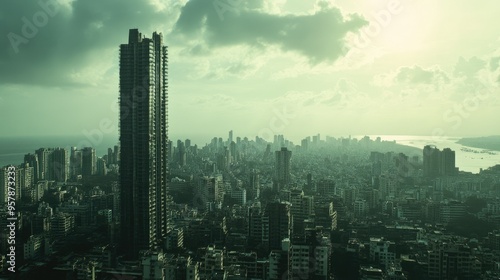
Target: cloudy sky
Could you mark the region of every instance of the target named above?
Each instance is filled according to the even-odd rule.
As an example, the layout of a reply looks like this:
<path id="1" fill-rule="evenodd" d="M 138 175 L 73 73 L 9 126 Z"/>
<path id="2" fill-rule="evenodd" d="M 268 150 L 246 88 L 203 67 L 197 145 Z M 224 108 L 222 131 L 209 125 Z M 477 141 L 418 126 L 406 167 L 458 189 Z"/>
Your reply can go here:
<path id="1" fill-rule="evenodd" d="M 127 42 L 128 29 L 136 28 L 149 37 L 153 31 L 162 32 L 169 49 L 169 117 L 171 138 L 189 138 L 208 141 L 210 136 L 225 136 L 233 128 L 235 135 L 268 138 L 273 134 L 284 134 L 295 140 L 314 134 L 337 136 L 358 135 L 418 135 L 475 136 L 499 134 L 500 98 L 500 16 L 500 1 L 486 0 L 478 4 L 463 0 L 375 0 L 371 1 L 237 0 L 47 0 L 34 1 L 5 0 L 0 2 L 0 136 L 79 135 L 99 129 L 111 138 L 117 136 L 118 64 L 118 45 Z"/>

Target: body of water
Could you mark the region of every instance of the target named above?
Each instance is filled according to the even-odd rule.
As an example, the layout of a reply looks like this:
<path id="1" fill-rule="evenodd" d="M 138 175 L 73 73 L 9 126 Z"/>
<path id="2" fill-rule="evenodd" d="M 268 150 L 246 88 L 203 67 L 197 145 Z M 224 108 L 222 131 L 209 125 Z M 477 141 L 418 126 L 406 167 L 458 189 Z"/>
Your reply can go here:
<path id="1" fill-rule="evenodd" d="M 0 167 L 11 164 L 18 165 L 24 161 L 24 155 L 28 153 L 33 153 L 40 148 L 57 148 L 55 147 L 65 148 L 69 151 L 71 147 L 76 147 L 81 148 L 84 146 L 93 146 L 96 150 L 96 155 L 100 157 L 107 154 L 107 148 L 113 148 L 118 142 L 118 137 L 116 136 L 105 135 L 100 139 L 89 139 L 82 135 L 78 135 L 76 136 L 56 136 L 34 137 L 22 137 L 0 138 Z"/>
<path id="2" fill-rule="evenodd" d="M 391 135 L 382 135 L 378 136 L 370 136 L 371 140 L 377 137 L 381 137 L 382 140 L 390 141 L 394 140 L 399 144 L 415 147 L 422 149 L 427 145 L 433 145 L 440 149 L 449 148 L 455 151 L 455 158 L 456 165 L 460 170 L 475 173 L 479 173 L 480 169 L 486 169 L 495 165 L 500 164 L 500 151 L 489 151 L 484 149 L 468 147 L 455 142 L 462 138 L 458 137 L 443 137 L 421 136 Z"/>

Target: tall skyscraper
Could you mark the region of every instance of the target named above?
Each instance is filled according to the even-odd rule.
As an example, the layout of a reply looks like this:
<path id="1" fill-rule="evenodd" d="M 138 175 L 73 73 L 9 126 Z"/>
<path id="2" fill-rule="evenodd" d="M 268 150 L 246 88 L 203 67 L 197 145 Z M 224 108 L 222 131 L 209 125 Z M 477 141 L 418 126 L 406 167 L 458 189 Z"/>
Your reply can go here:
<path id="1" fill-rule="evenodd" d="M 439 169 L 440 151 L 434 146 L 433 146 L 428 145 L 424 147 L 423 152 L 423 173 L 424 177 L 430 178 L 437 177 L 439 174 Z"/>
<path id="2" fill-rule="evenodd" d="M 33 172 L 34 182 L 38 181 L 38 171 L 39 165 L 38 158 L 37 154 L 26 154 L 24 157 L 24 163 L 28 163 L 29 165 L 29 166 L 33 167 Z"/>
<path id="3" fill-rule="evenodd" d="M 185 143 L 180 140 L 177 141 L 178 159 L 178 163 L 180 166 L 184 166 L 186 165 L 187 157 Z"/>
<path id="4" fill-rule="evenodd" d="M 272 202 L 268 203 L 265 210 L 263 223 L 266 230 L 263 231 L 263 239 L 267 241 L 269 250 L 281 250 L 281 243 L 284 238 L 290 238 L 291 225 L 291 221 L 290 204 L 286 203 L 278 202 Z"/>
<path id="5" fill-rule="evenodd" d="M 82 151 L 77 149 L 77 147 L 71 147 L 70 156 L 70 177 L 74 180 L 76 180 L 79 175 L 82 175 Z"/>
<path id="6" fill-rule="evenodd" d="M 455 156 L 455 152 L 447 147 L 441 151 L 434 146 L 426 145 L 423 150 L 423 169 L 424 177 L 430 178 L 434 178 L 440 176 L 449 176 L 456 175 Z"/>
<path id="7" fill-rule="evenodd" d="M 114 153 L 113 151 L 114 157 L 114 163 L 118 163 L 120 160 L 120 149 L 118 145 L 115 145 L 114 148 Z"/>
<path id="8" fill-rule="evenodd" d="M 128 259 L 137 259 L 141 250 L 154 249 L 160 246 L 166 235 L 167 229 L 167 174 L 168 170 L 167 153 L 168 112 L 167 107 L 168 100 L 167 91 L 167 47 L 163 45 L 161 33 L 153 33 L 152 38 L 146 38 L 136 29 L 130 29 L 129 34 L 129 43 L 120 45 L 120 160 L 121 216 L 121 251 Z"/>
<path id="9" fill-rule="evenodd" d="M 115 163 L 114 158 L 113 150 L 110 148 L 108 148 L 107 155 L 107 164 L 113 164 Z"/>
<path id="10" fill-rule="evenodd" d="M 291 229 L 294 236 L 303 234 L 305 229 L 305 220 L 311 218 L 314 213 L 314 196 L 306 196 L 303 191 L 298 189 L 290 190 L 289 199 L 291 203 L 290 211 L 292 223 Z"/>
<path id="11" fill-rule="evenodd" d="M 455 152 L 449 148 L 445 148 L 441 153 L 441 159 L 440 164 L 441 164 L 440 168 L 442 175 L 455 175 L 456 173 L 455 158 Z"/>
<path id="12" fill-rule="evenodd" d="M 82 150 L 81 160 L 82 162 L 82 176 L 86 177 L 88 176 L 95 175 L 96 171 L 96 153 L 94 148 L 90 147 L 84 147 Z"/>
<path id="13" fill-rule="evenodd" d="M 37 150 L 36 149 L 35 153 L 38 160 L 37 177 L 33 180 L 53 180 L 59 182 L 65 182 L 69 177 L 69 159 L 68 152 L 63 148 L 41 148 Z"/>
<path id="14" fill-rule="evenodd" d="M 282 147 L 280 151 L 275 151 L 275 183 L 278 190 L 279 190 L 286 186 L 290 183 L 290 161 L 292 153 L 286 147 Z"/>
<path id="15" fill-rule="evenodd" d="M 37 150 L 35 152 L 36 156 L 37 154 L 39 168 L 38 166 L 38 169 L 37 180 L 49 180 L 49 169 L 50 171 L 49 162 L 49 158 L 53 150 L 45 148 L 41 148 Z"/>
<path id="16" fill-rule="evenodd" d="M 69 172 L 69 162 L 68 151 L 63 148 L 55 148 L 52 153 L 50 157 L 50 162 L 49 179 L 54 180 L 60 182 L 66 182 L 68 178 Z"/>
<path id="17" fill-rule="evenodd" d="M 229 145 L 233 140 L 233 132 L 231 129 L 229 132 L 228 140 L 227 144 Z"/>

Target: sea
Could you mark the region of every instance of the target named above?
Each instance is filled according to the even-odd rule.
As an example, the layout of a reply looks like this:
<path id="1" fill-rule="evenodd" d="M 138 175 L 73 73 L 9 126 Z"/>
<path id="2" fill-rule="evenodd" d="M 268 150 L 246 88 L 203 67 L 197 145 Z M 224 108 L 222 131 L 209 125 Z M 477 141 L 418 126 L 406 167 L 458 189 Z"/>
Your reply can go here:
<path id="1" fill-rule="evenodd" d="M 462 138 L 460 137 L 444 137 L 422 136 L 394 135 L 383 135 L 377 136 L 370 136 L 371 140 L 379 137 L 383 140 L 390 141 L 394 141 L 399 144 L 423 149 L 427 145 L 433 145 L 439 149 L 449 148 L 455 152 L 455 163 L 461 172 L 462 171 L 474 173 L 479 173 L 481 169 L 485 169 L 500 164 L 500 151 L 496 151 L 470 147 L 462 145 L 456 142 Z"/>
<path id="2" fill-rule="evenodd" d="M 24 155 L 28 153 L 33 153 L 40 148 L 65 148 L 69 151 L 73 147 L 81 148 L 86 147 L 94 147 L 96 150 L 96 155 L 100 157 L 107 154 L 107 149 L 118 145 L 118 136 L 103 135 L 102 137 L 94 136 L 89 138 L 82 134 L 83 135 L 57 136 L 29 137 L 10 137 L 0 138 L 0 166 L 11 165 L 20 165 L 24 160 Z"/>
<path id="3" fill-rule="evenodd" d="M 40 148 L 52 148 L 59 147 L 69 149 L 72 147 L 82 148 L 84 146 L 93 146 L 96 150 L 96 155 L 100 157 L 107 154 L 107 148 L 112 148 L 118 144 L 118 136 L 110 135 L 105 135 L 101 138 L 89 139 L 82 135 L 75 135 L 71 136 L 57 136 L 0 138 L 0 166 L 4 166 L 12 164 L 17 165 L 22 163 L 26 153 L 33 153 Z M 456 143 L 461 137 L 445 137 L 419 136 L 397 135 L 368 135 L 373 141 L 378 137 L 386 141 L 394 141 L 399 144 L 405 145 L 422 149 L 426 145 L 433 145 L 440 149 L 449 148 L 455 151 L 456 159 L 456 166 L 462 171 L 477 173 L 482 169 L 486 169 L 495 165 L 500 164 L 500 151 L 490 151 L 478 148 L 469 147 Z M 355 137 L 359 139 L 363 137 Z"/>

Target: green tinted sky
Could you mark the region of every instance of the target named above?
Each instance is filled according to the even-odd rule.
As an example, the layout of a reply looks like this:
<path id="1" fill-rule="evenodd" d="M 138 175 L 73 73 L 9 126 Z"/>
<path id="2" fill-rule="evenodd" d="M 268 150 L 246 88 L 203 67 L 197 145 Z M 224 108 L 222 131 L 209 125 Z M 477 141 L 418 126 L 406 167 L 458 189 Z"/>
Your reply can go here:
<path id="1" fill-rule="evenodd" d="M 465 0 L 375 1 L 235 0 L 147 1 L 99 0 L 42 0 L 38 1 L 1 1 L 0 6 L 0 87 L 0 136 L 78 134 L 99 129 L 100 122 L 109 120 L 112 131 L 104 133 L 112 137 L 117 135 L 118 63 L 118 45 L 127 42 L 128 28 L 139 28 L 148 38 L 153 31 L 162 32 L 169 49 L 170 129 L 172 137 L 226 136 L 228 130 L 233 129 L 236 135 L 253 137 L 257 135 L 268 138 L 270 134 L 285 134 L 296 140 L 308 135 L 319 133 L 332 136 L 390 134 L 463 136 L 500 134 L 500 127 L 496 123 L 500 116 L 500 45 L 499 18 L 500 2 L 491 0 L 474 3 Z M 35 29 L 25 27 L 33 22 Z"/>

